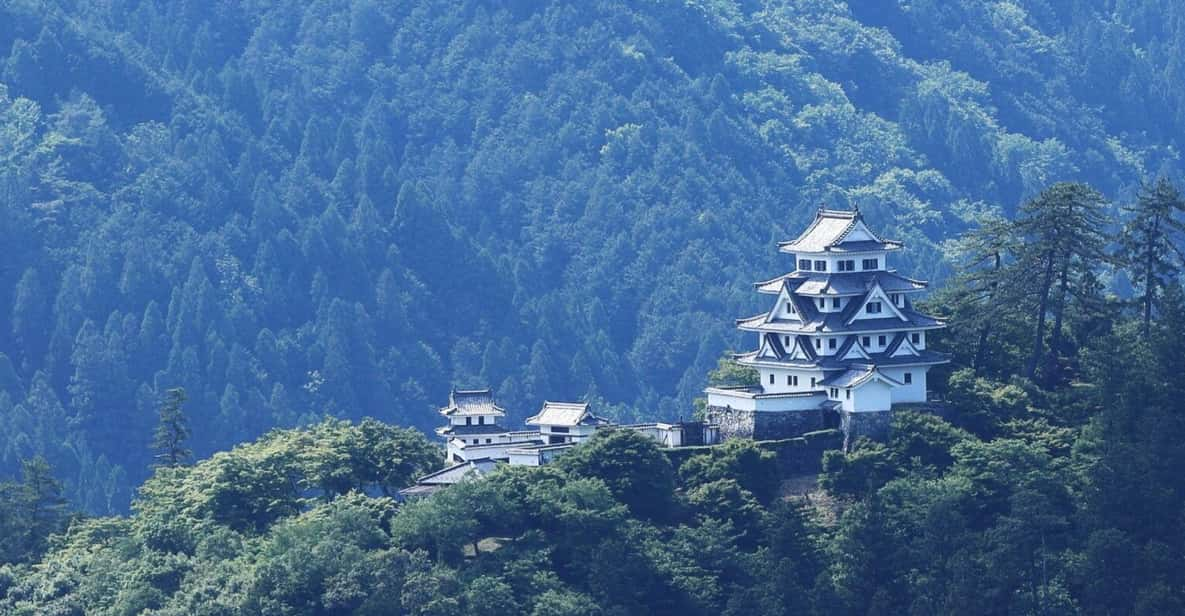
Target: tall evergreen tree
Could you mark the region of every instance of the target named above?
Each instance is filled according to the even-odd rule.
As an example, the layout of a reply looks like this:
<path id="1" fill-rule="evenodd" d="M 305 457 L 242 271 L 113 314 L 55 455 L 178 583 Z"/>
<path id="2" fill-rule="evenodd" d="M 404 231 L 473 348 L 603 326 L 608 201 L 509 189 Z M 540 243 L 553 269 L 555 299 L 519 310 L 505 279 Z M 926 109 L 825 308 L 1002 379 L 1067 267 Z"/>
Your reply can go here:
<path id="1" fill-rule="evenodd" d="M 1146 339 L 1150 334 L 1153 316 L 1159 293 L 1165 288 L 1168 280 L 1179 272 L 1174 267 L 1185 261 L 1185 255 L 1175 242 L 1174 234 L 1185 233 L 1185 223 L 1177 215 L 1185 214 L 1185 200 L 1174 184 L 1162 177 L 1155 184 L 1142 189 L 1135 204 L 1125 207 L 1124 211 L 1132 215 L 1125 227 L 1121 240 L 1124 255 L 1124 264 L 1140 294 L 1138 298 L 1142 316 L 1142 333 Z"/>
<path id="2" fill-rule="evenodd" d="M 178 467 L 191 459 L 192 453 L 184 444 L 191 434 L 183 407 L 187 399 L 184 388 L 173 388 L 166 391 L 167 399 L 160 409 L 159 423 L 155 431 L 151 447 L 156 451 L 156 467 Z"/>
<path id="3" fill-rule="evenodd" d="M 1054 319 L 1049 346 L 1049 369 L 1044 376 L 1046 384 L 1055 383 L 1058 376 L 1057 360 L 1061 345 L 1062 331 L 1068 297 L 1095 288 L 1081 283 L 1086 275 L 1107 258 L 1103 232 L 1105 199 L 1098 191 L 1084 184 L 1063 182 L 1053 185 L 1022 205 L 1016 227 L 1024 241 L 1018 252 L 1017 284 L 1031 284 L 1031 293 L 1036 298 L 1033 346 L 1025 371 L 1027 378 L 1034 379 L 1046 358 L 1045 339 L 1048 316 Z"/>
<path id="4" fill-rule="evenodd" d="M 66 501 L 63 495 L 62 484 L 54 478 L 51 467 L 44 457 L 39 455 L 22 463 L 22 501 L 25 517 L 23 532 L 26 537 L 26 554 L 32 556 L 40 555 L 46 547 L 49 535 L 61 530 L 66 516 Z"/>
<path id="5" fill-rule="evenodd" d="M 969 361 L 976 375 L 983 374 L 991 340 L 996 331 L 1016 311 L 1018 285 L 1010 283 L 1015 279 L 1011 261 L 1018 248 L 1016 230 L 1011 222 L 997 216 L 985 216 L 976 229 L 965 234 L 952 244 L 959 272 L 957 277 L 939 292 L 939 301 L 948 304 L 952 314 L 951 322 L 959 331 L 952 336 L 966 340 L 972 335 L 976 341 Z M 955 352 L 965 352 L 966 348 L 960 345 Z M 959 335 L 967 331 L 968 336 Z"/>

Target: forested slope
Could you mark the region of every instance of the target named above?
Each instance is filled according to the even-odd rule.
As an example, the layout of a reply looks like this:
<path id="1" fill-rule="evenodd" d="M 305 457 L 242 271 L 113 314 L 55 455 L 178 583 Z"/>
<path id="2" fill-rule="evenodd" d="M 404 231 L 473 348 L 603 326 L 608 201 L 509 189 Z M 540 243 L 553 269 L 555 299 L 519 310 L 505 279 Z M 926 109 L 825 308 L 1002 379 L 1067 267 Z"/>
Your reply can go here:
<path id="1" fill-rule="evenodd" d="M 430 427 L 450 385 L 490 384 L 516 420 L 542 400 L 595 395 L 619 418 L 684 416 L 720 352 L 738 342 L 730 320 L 757 309 L 749 283 L 784 270 L 772 247 L 800 228 L 816 205 L 859 206 L 874 226 L 910 242 L 899 266 L 918 276 L 941 279 L 948 271 L 936 243 L 967 227 L 975 214 L 997 208 L 1008 213 L 1054 180 L 1082 179 L 1121 201 L 1151 175 L 1180 173 L 1177 138 L 1185 133 L 1184 9 L 1176 2 L 971 2 L 764 2 L 253 2 L 124 1 L 103 3 L 14 0 L 0 5 L 0 324 L 0 474 L 14 475 L 22 460 L 43 452 L 79 505 L 97 513 L 122 508 L 147 472 L 156 407 L 168 387 L 186 388 L 197 456 L 326 414 Z"/>

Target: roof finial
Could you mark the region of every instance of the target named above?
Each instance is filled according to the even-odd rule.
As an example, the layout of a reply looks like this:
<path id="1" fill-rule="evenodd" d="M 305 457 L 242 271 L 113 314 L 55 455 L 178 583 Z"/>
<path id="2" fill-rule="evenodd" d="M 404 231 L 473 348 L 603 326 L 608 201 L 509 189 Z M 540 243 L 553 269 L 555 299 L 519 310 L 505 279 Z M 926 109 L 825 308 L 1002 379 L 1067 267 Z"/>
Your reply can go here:
<path id="1" fill-rule="evenodd" d="M 857 218 L 860 216 L 860 209 L 858 203 L 853 203 L 853 210 Z"/>

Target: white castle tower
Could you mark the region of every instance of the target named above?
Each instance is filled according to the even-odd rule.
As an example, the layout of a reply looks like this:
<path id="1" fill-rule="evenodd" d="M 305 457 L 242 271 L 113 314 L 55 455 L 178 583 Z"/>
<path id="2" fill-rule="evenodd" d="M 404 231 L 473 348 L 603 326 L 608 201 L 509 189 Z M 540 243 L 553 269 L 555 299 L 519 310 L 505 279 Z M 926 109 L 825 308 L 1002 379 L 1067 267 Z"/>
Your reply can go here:
<path id="1" fill-rule="evenodd" d="M 862 434 L 877 436 L 887 431 L 892 404 L 925 402 L 927 398 L 927 372 L 932 366 L 948 362 L 947 356 L 926 349 L 926 332 L 946 326 L 942 321 L 914 310 L 912 297 L 927 288 L 925 282 L 904 277 L 887 266 L 889 253 L 902 249 L 902 242 L 880 238 L 867 227 L 859 211 L 819 209 L 813 222 L 797 239 L 779 244 L 779 251 L 791 255 L 796 268 L 792 272 L 755 285 L 759 292 L 777 297 L 768 312 L 736 321 L 739 329 L 757 333 L 757 350 L 734 356 L 736 363 L 754 368 L 761 374 L 759 387 L 708 387 L 708 412 L 721 426 L 722 436 L 736 435 L 757 438 L 783 438 L 826 427 L 842 426 L 850 439 Z"/>

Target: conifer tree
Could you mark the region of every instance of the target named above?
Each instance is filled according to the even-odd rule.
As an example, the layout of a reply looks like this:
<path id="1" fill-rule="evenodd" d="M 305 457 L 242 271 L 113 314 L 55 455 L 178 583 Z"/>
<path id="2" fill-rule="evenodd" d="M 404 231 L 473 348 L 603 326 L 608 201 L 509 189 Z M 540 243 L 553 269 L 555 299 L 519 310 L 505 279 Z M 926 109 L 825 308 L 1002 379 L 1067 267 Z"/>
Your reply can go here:
<path id="1" fill-rule="evenodd" d="M 980 222 L 979 227 L 965 234 L 952 244 L 959 268 L 958 277 L 940 293 L 949 302 L 954 315 L 953 321 L 960 327 L 975 332 L 976 343 L 970 363 L 977 376 L 983 373 L 991 338 L 1004 319 L 1006 311 L 1013 310 L 1017 299 L 1011 294 L 1019 289 L 1009 281 L 1016 280 L 1009 261 L 1017 250 L 1016 232 L 1011 222 L 997 216 L 986 216 Z"/>
<path id="2" fill-rule="evenodd" d="M 22 481 L 23 503 L 25 510 L 26 555 L 40 555 L 46 547 L 46 541 L 49 535 L 62 529 L 66 508 L 66 501 L 62 494 L 62 484 L 53 477 L 52 470 L 45 458 L 39 455 L 22 463 Z"/>
<path id="3" fill-rule="evenodd" d="M 1105 198 L 1094 189 L 1084 184 L 1063 182 L 1051 186 L 1022 206 L 1016 228 L 1024 241 L 1018 252 L 1018 276 L 1014 279 L 1017 284 L 1032 284 L 1031 293 L 1036 299 L 1033 347 L 1024 374 L 1033 380 L 1046 357 L 1045 338 L 1048 315 L 1054 319 L 1050 338 L 1050 369 L 1045 378 L 1047 384 L 1055 382 L 1057 377 L 1057 355 L 1061 346 L 1061 333 L 1068 297 L 1093 287 L 1080 284 L 1086 274 L 1106 259 L 1103 229 Z"/>
<path id="4" fill-rule="evenodd" d="M 1175 186 L 1163 177 L 1151 186 L 1145 186 L 1141 191 L 1135 204 L 1124 208 L 1132 217 L 1125 226 L 1121 241 L 1123 252 L 1126 256 L 1124 264 L 1140 294 L 1138 300 L 1142 314 L 1142 332 L 1145 339 L 1150 335 L 1154 309 L 1159 294 L 1166 286 L 1169 279 L 1176 274 L 1175 265 L 1185 261 L 1185 255 L 1174 241 L 1174 234 L 1185 233 L 1185 223 L 1174 216 L 1185 213 L 1185 200 Z"/>
<path id="5" fill-rule="evenodd" d="M 156 451 L 156 467 L 177 467 L 189 461 L 193 453 L 183 445 L 190 435 L 190 431 L 183 407 L 187 397 L 184 388 L 173 388 L 166 391 L 167 399 L 160 409 L 159 423 L 155 431 L 151 447 Z"/>

